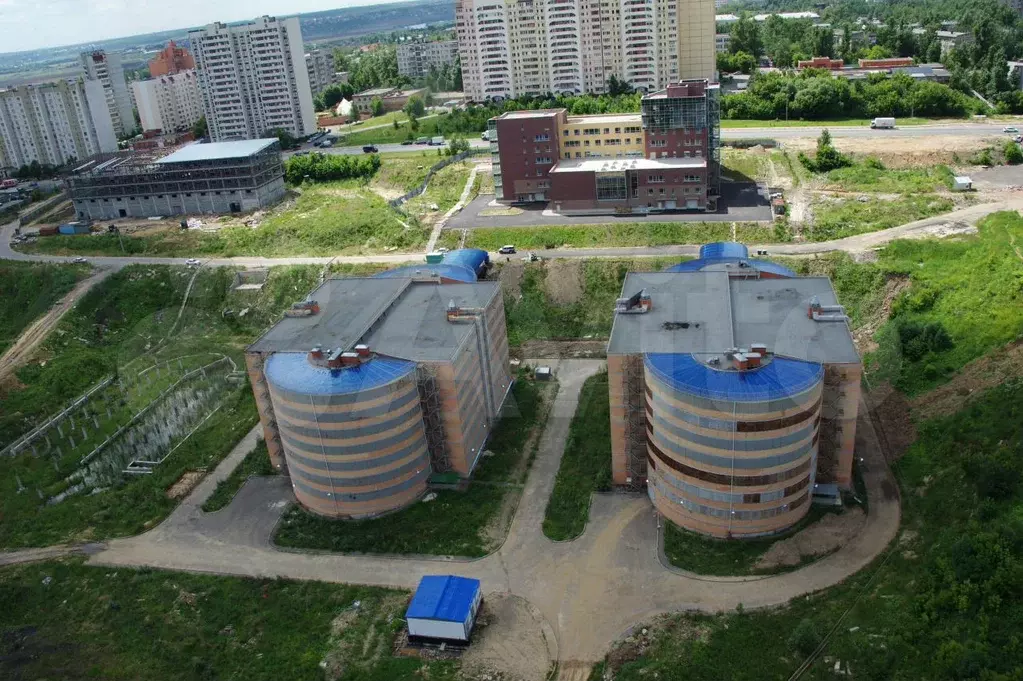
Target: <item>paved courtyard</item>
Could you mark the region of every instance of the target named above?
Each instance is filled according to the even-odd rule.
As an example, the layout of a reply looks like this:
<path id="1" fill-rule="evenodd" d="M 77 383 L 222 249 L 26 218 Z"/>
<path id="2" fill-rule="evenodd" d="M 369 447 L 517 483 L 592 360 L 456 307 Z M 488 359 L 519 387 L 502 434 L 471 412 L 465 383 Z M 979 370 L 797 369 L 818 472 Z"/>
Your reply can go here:
<path id="1" fill-rule="evenodd" d="M 618 216 L 614 215 L 558 216 L 543 215 L 548 204 L 542 203 L 521 206 L 523 212 L 517 215 L 503 216 L 481 216 L 480 212 L 493 207 L 494 195 L 480 195 L 447 222 L 446 229 L 575 225 L 612 223 L 675 222 L 736 222 L 771 221 L 773 217 L 770 206 L 759 186 L 753 183 L 722 182 L 722 196 L 717 213 L 660 213 L 647 216 L 639 215 Z"/>

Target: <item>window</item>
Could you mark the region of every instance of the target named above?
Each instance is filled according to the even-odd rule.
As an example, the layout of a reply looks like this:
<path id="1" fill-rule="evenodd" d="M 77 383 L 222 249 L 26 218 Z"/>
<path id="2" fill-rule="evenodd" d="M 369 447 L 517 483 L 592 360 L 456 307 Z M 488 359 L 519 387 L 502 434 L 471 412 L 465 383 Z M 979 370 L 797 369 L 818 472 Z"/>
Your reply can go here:
<path id="1" fill-rule="evenodd" d="M 537 157 L 535 162 L 537 165 L 548 164 L 552 163 L 551 157 Z"/>
<path id="2" fill-rule="evenodd" d="M 662 195 L 665 193 L 665 189 L 662 187 L 660 188 L 659 189 L 659 194 Z"/>
<path id="3" fill-rule="evenodd" d="M 615 131 L 616 134 L 620 134 L 621 132 L 621 128 L 616 126 Z"/>
<path id="4" fill-rule="evenodd" d="M 536 172 L 536 176 L 541 177 L 545 176 L 542 169 L 537 169 Z"/>
<path id="5" fill-rule="evenodd" d="M 664 183 L 665 179 L 663 175 L 648 175 L 648 184 L 657 183 Z"/>
<path id="6" fill-rule="evenodd" d="M 601 146 L 601 141 L 602 140 L 598 139 L 594 141 L 594 145 L 597 146 Z"/>
<path id="7" fill-rule="evenodd" d="M 687 183 L 701 182 L 701 177 L 698 175 L 688 175 L 688 174 L 684 176 L 683 181 Z"/>
<path id="8" fill-rule="evenodd" d="M 580 130 L 578 129 L 574 129 L 573 131 L 573 135 L 575 136 L 579 136 L 580 134 Z"/>
<path id="9" fill-rule="evenodd" d="M 659 140 L 655 139 L 650 141 L 650 146 L 656 148 L 658 147 L 663 148 L 667 146 L 666 140 Z"/>
<path id="10" fill-rule="evenodd" d="M 603 131 L 604 134 L 610 134 L 610 128 L 604 128 Z"/>

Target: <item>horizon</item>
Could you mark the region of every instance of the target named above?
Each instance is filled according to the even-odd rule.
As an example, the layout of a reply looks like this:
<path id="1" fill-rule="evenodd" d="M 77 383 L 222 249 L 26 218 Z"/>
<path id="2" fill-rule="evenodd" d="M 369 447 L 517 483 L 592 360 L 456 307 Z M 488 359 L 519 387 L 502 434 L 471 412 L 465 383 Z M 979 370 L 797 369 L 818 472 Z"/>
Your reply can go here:
<path id="1" fill-rule="evenodd" d="M 7 39 L 0 57 L 47 49 L 60 49 L 173 31 L 184 31 L 219 21 L 229 23 L 250 20 L 263 15 L 286 16 L 365 6 L 415 2 L 420 0 L 293 0 L 289 3 L 279 0 L 221 0 L 217 3 L 209 3 L 204 0 L 179 0 L 172 5 L 149 0 L 0 0 L 0 31 Z"/>

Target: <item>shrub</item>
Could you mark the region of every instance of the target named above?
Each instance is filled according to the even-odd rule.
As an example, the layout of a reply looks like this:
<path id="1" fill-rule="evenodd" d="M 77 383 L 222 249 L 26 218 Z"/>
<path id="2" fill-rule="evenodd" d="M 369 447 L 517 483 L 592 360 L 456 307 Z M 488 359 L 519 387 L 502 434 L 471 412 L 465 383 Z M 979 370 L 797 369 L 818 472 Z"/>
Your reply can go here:
<path id="1" fill-rule="evenodd" d="M 788 637 L 788 646 L 794 651 L 804 656 L 808 656 L 814 652 L 821 642 L 821 637 L 813 621 L 808 618 L 803 618 Z"/>
<path id="2" fill-rule="evenodd" d="M 954 344 L 944 325 L 940 322 L 933 322 L 923 323 L 911 320 L 903 320 L 897 326 L 901 350 L 904 356 L 911 361 L 918 361 L 927 354 L 932 352 L 936 353 L 951 349 Z"/>
<path id="3" fill-rule="evenodd" d="M 872 156 L 865 159 L 864 163 L 866 167 L 879 170 L 885 170 L 885 166 L 881 160 Z"/>
<path id="4" fill-rule="evenodd" d="M 1020 145 L 1013 140 L 1008 140 L 1005 145 L 1004 150 L 1004 156 L 1007 164 L 1012 165 L 1023 163 L 1023 150 L 1021 150 Z"/>
<path id="5" fill-rule="evenodd" d="M 368 178 L 375 174 L 379 168 L 381 163 L 379 156 L 375 154 L 367 156 L 331 155 L 317 153 L 304 156 L 294 156 L 285 163 L 285 178 L 288 183 L 295 185 L 299 184 L 307 178 L 315 182 L 321 182 L 357 178 Z"/>

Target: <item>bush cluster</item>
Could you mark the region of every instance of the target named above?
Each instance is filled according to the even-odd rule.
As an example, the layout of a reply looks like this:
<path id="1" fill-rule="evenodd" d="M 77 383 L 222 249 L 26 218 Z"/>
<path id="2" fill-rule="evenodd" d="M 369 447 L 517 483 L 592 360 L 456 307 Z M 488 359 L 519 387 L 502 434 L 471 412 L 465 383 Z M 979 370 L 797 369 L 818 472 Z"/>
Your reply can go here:
<path id="1" fill-rule="evenodd" d="M 297 185 L 308 179 L 315 182 L 320 182 L 358 178 L 368 178 L 374 175 L 381 166 L 380 157 L 375 154 L 363 156 L 339 155 L 314 154 L 291 157 L 285 164 L 285 179 L 290 184 Z"/>

